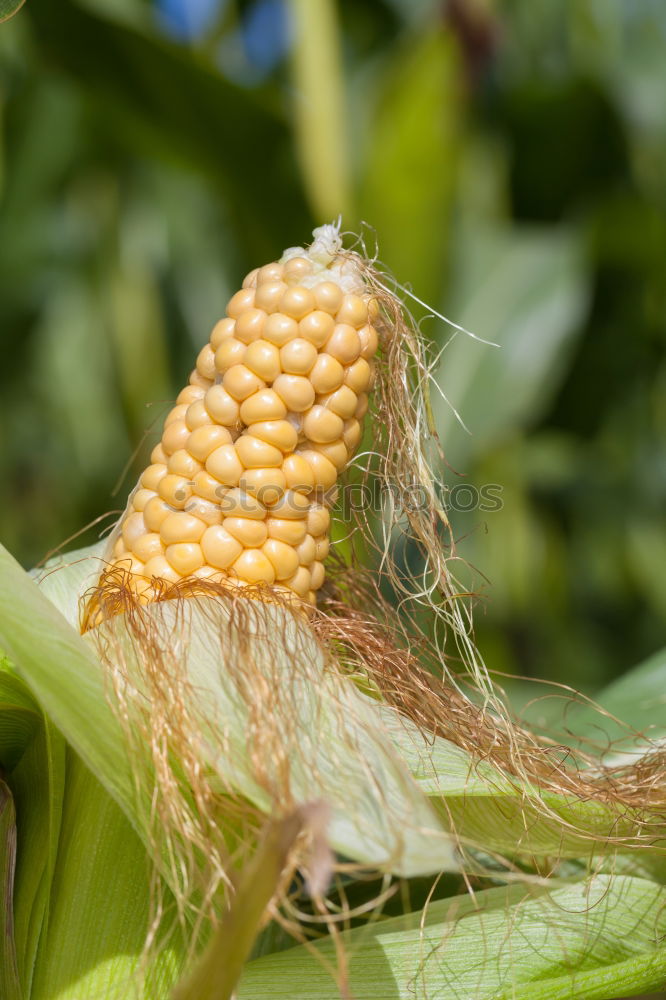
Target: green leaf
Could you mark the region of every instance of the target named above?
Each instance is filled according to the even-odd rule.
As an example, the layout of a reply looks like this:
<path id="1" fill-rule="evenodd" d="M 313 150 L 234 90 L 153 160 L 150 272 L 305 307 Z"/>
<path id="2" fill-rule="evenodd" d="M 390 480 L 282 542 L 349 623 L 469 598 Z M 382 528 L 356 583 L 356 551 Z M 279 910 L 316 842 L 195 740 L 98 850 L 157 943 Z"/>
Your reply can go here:
<path id="1" fill-rule="evenodd" d="M 394 54 L 389 64 L 374 120 L 366 125 L 366 144 L 360 215 L 376 230 L 381 258 L 398 280 L 409 282 L 421 299 L 440 304 L 450 237 L 451 213 L 456 180 L 458 136 L 463 101 L 458 55 L 452 36 L 428 24 L 428 31 Z M 373 251 L 371 237 L 369 251 Z"/>
<path id="2" fill-rule="evenodd" d="M 486 890 L 469 897 L 453 897 L 430 904 L 425 910 L 342 933 L 340 943 L 350 962 L 348 993 L 366 1000 L 423 1000 L 432 996 L 446 1000 L 520 997 L 529 1000 L 617 996 L 618 983 L 630 982 L 633 993 L 658 987 L 666 969 L 666 950 L 656 947 L 666 928 L 666 891 L 643 879 L 603 875 L 550 890 L 518 886 Z M 301 946 L 258 959 L 248 964 L 238 992 L 239 1000 L 288 1000 L 337 1000 L 341 992 L 321 960 L 336 966 L 336 943 L 329 938 L 305 948 Z"/>
<path id="3" fill-rule="evenodd" d="M 336 3 L 332 0 L 321 0 L 314 4 L 307 0 L 289 0 L 294 39 L 292 49 L 296 137 L 307 189 L 315 216 L 322 222 L 335 219 L 341 212 L 345 217 L 350 210 L 351 198 L 349 172 L 347 121 L 340 38 Z"/>
<path id="4" fill-rule="evenodd" d="M 48 925 L 52 881 L 56 865 L 56 856 L 61 826 L 62 805 L 65 781 L 64 742 L 61 736 L 47 720 L 40 715 L 40 725 L 10 778 L 14 790 L 19 818 L 18 831 L 20 848 L 17 869 L 15 904 L 16 942 L 22 981 L 29 991 L 39 942 Z"/>
<path id="5" fill-rule="evenodd" d="M 132 822 L 136 822 L 136 804 L 134 782 L 121 727 L 106 699 L 102 670 L 98 659 L 90 647 L 2 546 L 0 546 L 0 647 L 8 653 L 17 672 L 25 681 L 42 708 L 123 809 Z"/>
<path id="6" fill-rule="evenodd" d="M 71 749 L 67 755 L 67 779 L 60 840 L 52 890 L 48 929 L 40 945 L 30 1000 L 80 1000 L 84 997 L 99 997 L 105 1000 L 124 1000 L 129 996 L 150 1000 L 166 996 L 183 965 L 185 945 L 179 931 L 156 947 L 145 983 L 134 993 L 135 984 L 151 920 L 151 899 L 156 899 L 157 885 L 151 879 L 151 862 L 146 849 L 115 802 Z M 162 884 L 160 901 L 173 922 L 173 901 Z"/>
<path id="7" fill-rule="evenodd" d="M 423 792 L 427 794 L 437 809 L 444 824 L 463 840 L 490 852 L 496 851 L 505 856 L 524 858 L 576 858 L 604 850 L 613 857 L 612 838 L 631 837 L 640 831 L 627 810 L 621 817 L 601 801 L 554 794 L 500 772 L 484 760 L 480 760 L 447 740 L 437 737 L 427 742 L 414 725 L 407 720 L 393 721 L 385 709 L 379 708 L 383 727 L 388 731 Z"/>
<path id="8" fill-rule="evenodd" d="M 23 5 L 26 0 L 0 0 L 0 24 L 14 16 Z"/>
<path id="9" fill-rule="evenodd" d="M 19 847 L 14 904 L 16 944 L 21 977 L 31 1000 L 72 1000 L 95 995 L 123 1000 L 139 965 L 149 928 L 151 891 L 157 890 L 151 875 L 152 858 L 113 798 L 73 751 L 68 751 L 66 767 L 64 740 L 45 717 L 24 682 L 6 665 L 0 673 L 0 761 L 5 769 L 17 802 Z M 74 744 L 82 747 L 137 826 L 141 826 L 123 735 L 105 698 L 99 662 L 74 630 L 6 552 L 0 551 L 0 644 L 10 652 L 22 674 Z M 74 615 L 77 595 L 89 585 L 92 567 L 99 567 L 95 545 L 88 559 L 84 549 L 71 560 L 59 556 L 47 568 L 41 587 Z M 141 997 L 163 996 L 176 979 L 183 962 L 183 937 L 174 934 L 154 958 Z M 159 895 L 168 915 L 174 905 L 164 884 Z"/>
<path id="10" fill-rule="evenodd" d="M 4 1000 L 22 1000 L 16 955 L 13 913 L 13 895 L 17 840 L 15 811 L 11 791 L 4 781 L 0 781 L 0 994 Z"/>
<path id="11" fill-rule="evenodd" d="M 97 583 L 103 568 L 103 556 L 108 541 L 104 539 L 95 544 L 63 554 L 57 555 L 48 561 L 44 567 L 31 570 L 30 575 L 38 585 L 40 590 L 72 626 L 78 630 L 80 618 L 80 603 L 82 595 L 91 587 Z"/>
<path id="12" fill-rule="evenodd" d="M 610 741 L 623 740 L 646 748 L 647 740 L 632 740 L 627 726 L 642 733 L 651 741 L 662 740 L 666 737 L 666 649 L 662 649 L 609 685 L 594 697 L 594 706 L 578 703 L 568 710 L 564 722 L 567 728 L 577 738 L 584 737 L 602 746 Z M 599 712 L 595 705 L 600 707 L 606 715 Z"/>
<path id="13" fill-rule="evenodd" d="M 433 399 L 433 408 L 448 462 L 464 473 L 469 459 L 501 441 L 509 432 L 533 422 L 544 409 L 564 373 L 575 337 L 580 331 L 588 297 L 588 285 L 580 235 L 575 230 L 492 229 L 469 225 L 459 236 L 459 267 L 447 309 L 449 315 L 477 336 L 498 344 L 499 348 L 476 342 L 458 332 L 443 354 L 437 378 L 452 405 L 461 416 L 471 435 L 460 426 L 450 407 L 437 393 Z"/>
<path id="14" fill-rule="evenodd" d="M 30 692 L 6 661 L 0 664 L 0 761 L 15 802 L 18 815 L 18 837 L 20 847 L 17 860 L 13 907 L 18 973 L 27 995 L 29 994 L 36 951 L 47 921 L 51 884 L 59 835 L 64 783 L 64 744 L 62 738 L 44 717 Z"/>

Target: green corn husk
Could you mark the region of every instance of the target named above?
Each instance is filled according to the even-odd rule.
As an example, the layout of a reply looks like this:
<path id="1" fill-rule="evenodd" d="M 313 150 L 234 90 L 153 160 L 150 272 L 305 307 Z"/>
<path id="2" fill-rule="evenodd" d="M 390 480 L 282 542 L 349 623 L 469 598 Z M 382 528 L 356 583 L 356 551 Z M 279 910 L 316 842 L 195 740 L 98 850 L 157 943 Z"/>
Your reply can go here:
<path id="1" fill-rule="evenodd" d="M 613 997 L 613 982 L 623 982 L 625 995 L 652 987 L 662 973 L 663 889 L 653 880 L 632 876 L 626 853 L 613 840 L 642 842 L 644 828 L 629 810 L 622 818 L 602 803 L 558 796 L 506 775 L 440 736 L 428 744 L 414 725 L 323 661 L 305 626 L 279 607 L 248 604 L 240 618 L 213 597 L 193 597 L 149 607 L 134 629 L 122 615 L 83 638 L 77 630 L 79 599 L 97 574 L 96 547 L 53 562 L 37 583 L 0 550 L 0 646 L 7 656 L 0 674 L 0 753 L 7 786 L 0 821 L 3 844 L 12 841 L 14 803 L 19 850 L 15 871 L 8 851 L 1 874 L 6 893 L 13 882 L 13 928 L 5 911 L 3 985 L 7 999 L 168 998 L 182 999 L 231 996 L 240 967 L 238 959 L 275 909 L 297 866 L 310 875 L 317 870 L 307 823 L 286 843 L 262 830 L 273 814 L 282 833 L 307 800 L 324 800 L 330 815 L 326 837 L 353 881 L 360 867 L 406 878 L 465 867 L 483 875 L 483 849 L 506 859 L 494 876 L 520 883 L 432 902 L 419 912 L 337 933 L 335 924 L 321 922 L 322 942 L 267 954 L 245 965 L 239 997 L 376 997 L 428 996 Z M 188 709 L 189 742 L 150 746 L 150 694 L 165 694 L 160 677 L 145 677 L 141 659 L 147 634 L 170 671 L 177 668 Z M 535 874 L 510 873 L 506 860 L 575 859 L 550 886 Z M 200 760 L 210 799 L 188 798 L 188 761 Z M 224 870 L 215 878 L 199 847 L 205 835 Z M 174 780 L 175 812 L 161 798 L 165 778 Z M 216 821 L 189 831 L 179 820 L 196 825 L 199 805 Z M 265 744 L 248 742 L 273 718 Z M 281 696 L 261 701 L 277 684 Z M 586 875 L 603 864 L 605 874 Z"/>

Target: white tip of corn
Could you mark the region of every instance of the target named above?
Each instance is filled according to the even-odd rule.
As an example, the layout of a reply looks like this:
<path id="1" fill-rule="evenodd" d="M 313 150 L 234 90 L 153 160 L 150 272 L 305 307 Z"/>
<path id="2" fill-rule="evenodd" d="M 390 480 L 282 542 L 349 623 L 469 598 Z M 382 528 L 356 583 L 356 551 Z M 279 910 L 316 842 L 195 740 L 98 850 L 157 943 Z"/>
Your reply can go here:
<path id="1" fill-rule="evenodd" d="M 332 262 L 342 249 L 342 240 L 340 234 L 341 216 L 336 223 L 322 225 L 313 230 L 313 242 L 309 248 L 309 255 L 312 260 L 325 266 Z"/>
<path id="2" fill-rule="evenodd" d="M 340 215 L 336 222 L 322 225 L 313 230 L 313 242 L 307 248 L 299 247 L 291 247 L 284 251 L 279 263 L 285 264 L 295 258 L 302 257 L 311 260 L 313 267 L 312 273 L 305 275 L 300 281 L 304 287 L 311 288 L 323 281 L 331 281 L 336 283 L 347 293 L 362 293 L 365 287 L 362 277 L 352 260 L 341 259 L 342 239 L 340 232 L 342 220 Z"/>

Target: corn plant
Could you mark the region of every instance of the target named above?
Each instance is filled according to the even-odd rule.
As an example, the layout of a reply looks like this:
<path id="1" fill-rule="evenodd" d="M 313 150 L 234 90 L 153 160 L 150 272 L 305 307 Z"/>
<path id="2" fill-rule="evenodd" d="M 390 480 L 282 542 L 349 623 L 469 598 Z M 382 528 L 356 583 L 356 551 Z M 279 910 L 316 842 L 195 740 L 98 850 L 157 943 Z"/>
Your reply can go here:
<path id="1" fill-rule="evenodd" d="M 581 738 L 569 747 L 520 727 L 511 717 L 474 646 L 470 607 L 453 576 L 454 553 L 434 471 L 440 455 L 431 421 L 428 352 L 389 279 L 359 250 L 344 250 L 337 226 L 316 229 L 312 243 L 250 273 L 213 330 L 114 531 L 91 547 L 58 556 L 37 572 L 25 573 L 4 549 L 0 554 L 0 700 L 1 978 L 3 1000 L 296 998 L 499 997 L 623 997 L 658 987 L 666 978 L 663 762 L 657 739 L 631 740 L 631 708 L 613 755 L 596 753 L 588 733 L 606 717 L 591 706 L 577 710 Z M 380 551 L 381 578 L 369 575 L 341 541 L 329 558 L 329 524 L 342 477 L 358 447 L 351 472 L 386 489 L 379 530 L 359 514 L 353 532 Z M 421 557 L 417 570 L 407 570 L 396 554 L 398 532 L 408 535 Z M 416 484 L 422 503 L 402 506 L 399 497 Z M 367 437 L 361 428 L 374 381 Z"/>

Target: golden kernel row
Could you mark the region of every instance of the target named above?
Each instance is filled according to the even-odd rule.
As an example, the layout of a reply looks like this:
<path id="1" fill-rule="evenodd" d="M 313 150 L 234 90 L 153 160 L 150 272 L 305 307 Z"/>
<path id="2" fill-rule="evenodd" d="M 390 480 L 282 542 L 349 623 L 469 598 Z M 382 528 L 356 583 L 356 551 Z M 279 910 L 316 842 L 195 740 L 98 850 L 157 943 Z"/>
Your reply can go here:
<path id="1" fill-rule="evenodd" d="M 112 555 L 114 562 L 137 575 L 136 593 L 150 601 L 154 576 L 172 583 L 187 576 L 276 585 L 312 603 L 325 578 L 324 562 L 329 550 L 330 511 L 320 497 L 332 488 L 360 442 L 372 375 L 371 361 L 379 342 L 372 322 L 377 310 L 369 298 L 345 292 L 336 281 L 314 280 L 311 260 L 294 255 L 284 263 L 253 270 L 229 302 L 226 317 L 218 322 L 197 358 L 196 367 L 165 420 L 163 434 L 121 520 Z"/>

